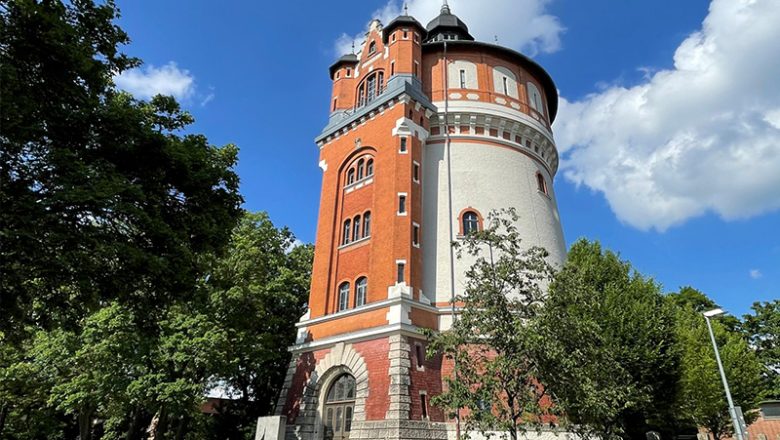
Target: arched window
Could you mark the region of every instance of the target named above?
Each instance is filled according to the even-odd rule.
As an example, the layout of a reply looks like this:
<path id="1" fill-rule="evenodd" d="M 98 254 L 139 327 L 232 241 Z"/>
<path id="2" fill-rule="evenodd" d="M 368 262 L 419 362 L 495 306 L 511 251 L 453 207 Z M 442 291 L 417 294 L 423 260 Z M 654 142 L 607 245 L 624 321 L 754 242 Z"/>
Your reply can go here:
<path id="1" fill-rule="evenodd" d="M 366 304 L 367 286 L 367 277 L 361 277 L 356 281 L 355 290 L 355 308 Z"/>
<path id="2" fill-rule="evenodd" d="M 548 191 L 546 181 L 543 175 L 542 174 L 537 172 L 536 174 L 538 189 L 541 192 L 547 195 Z"/>
<path id="3" fill-rule="evenodd" d="M 356 241 L 360 239 L 360 222 L 361 218 L 359 215 L 354 218 L 353 222 L 352 241 Z"/>
<path id="4" fill-rule="evenodd" d="M 350 185 L 355 182 L 355 170 L 354 168 L 350 168 L 347 175 L 347 185 Z"/>
<path id="5" fill-rule="evenodd" d="M 370 237 L 371 229 L 371 215 L 370 211 L 364 214 L 363 221 L 363 237 Z"/>
<path id="6" fill-rule="evenodd" d="M 494 90 L 497 93 L 509 96 L 513 98 L 519 99 L 517 80 L 516 75 L 508 68 L 502 66 L 498 66 L 493 68 Z"/>
<path id="7" fill-rule="evenodd" d="M 469 89 L 479 89 L 478 81 L 477 65 L 471 62 L 463 60 L 454 60 L 449 63 L 448 70 L 448 84 L 450 88 Z"/>
<path id="8" fill-rule="evenodd" d="M 370 55 L 376 52 L 376 42 L 371 42 L 369 46 L 368 54 Z"/>
<path id="9" fill-rule="evenodd" d="M 358 91 L 358 108 L 368 104 L 373 101 L 376 97 L 380 95 L 384 87 L 384 75 L 383 71 L 379 71 L 367 76 L 360 85 Z"/>
<path id="10" fill-rule="evenodd" d="M 466 211 L 462 216 L 462 227 L 463 235 L 467 235 L 473 232 L 477 232 L 479 228 L 479 221 L 478 216 L 475 212 L 471 211 Z"/>
<path id="11" fill-rule="evenodd" d="M 342 244 L 346 245 L 346 244 L 350 243 L 351 221 L 350 219 L 347 219 L 344 223 Z"/>
<path id="12" fill-rule="evenodd" d="M 339 286 L 338 307 L 338 311 L 342 311 L 348 309 L 348 304 L 350 289 L 350 285 L 348 282 L 344 282 Z"/>
<path id="13" fill-rule="evenodd" d="M 528 82 L 527 84 L 528 98 L 530 107 L 540 113 L 544 114 L 542 96 L 535 84 Z"/>
<path id="14" fill-rule="evenodd" d="M 326 395 L 324 408 L 323 423 L 325 427 L 325 440 L 345 440 L 349 438 L 354 410 L 356 395 L 356 380 L 352 375 L 344 374 L 336 379 L 336 380 L 331 386 Z"/>
<path id="15" fill-rule="evenodd" d="M 366 177 L 372 176 L 374 172 L 374 163 L 373 159 L 368 159 L 368 161 L 366 163 Z"/>
<path id="16" fill-rule="evenodd" d="M 357 165 L 357 180 L 361 180 L 364 176 L 364 159 L 359 159 Z"/>

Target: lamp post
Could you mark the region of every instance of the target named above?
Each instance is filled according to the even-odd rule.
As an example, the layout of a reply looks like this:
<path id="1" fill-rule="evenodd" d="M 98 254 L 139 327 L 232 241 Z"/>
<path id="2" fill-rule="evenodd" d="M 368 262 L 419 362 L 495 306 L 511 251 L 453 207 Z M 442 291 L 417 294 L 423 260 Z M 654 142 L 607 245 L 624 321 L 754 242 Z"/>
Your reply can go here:
<path id="1" fill-rule="evenodd" d="M 725 314 L 725 311 L 719 308 L 703 312 L 715 353 L 716 359 L 721 377 L 724 387 L 729 407 L 729 411 L 734 428 L 735 435 L 737 440 L 746 440 L 742 428 L 741 423 L 739 422 L 732 398 L 723 366 L 720 357 L 718 348 L 710 320 L 710 318 L 716 317 Z"/>

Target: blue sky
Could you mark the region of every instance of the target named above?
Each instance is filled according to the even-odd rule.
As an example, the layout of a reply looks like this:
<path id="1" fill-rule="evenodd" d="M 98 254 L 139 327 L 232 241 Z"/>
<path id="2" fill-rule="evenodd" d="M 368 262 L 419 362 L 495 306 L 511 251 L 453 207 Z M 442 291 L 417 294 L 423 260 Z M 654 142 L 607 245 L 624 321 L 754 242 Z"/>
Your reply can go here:
<path id="1" fill-rule="evenodd" d="M 569 244 L 581 237 L 598 240 L 672 291 L 685 284 L 701 289 L 734 314 L 746 313 L 752 302 L 780 298 L 780 59 L 779 3 L 774 0 L 656 0 L 650 3 L 602 0 L 450 0 L 454 12 L 469 25 L 480 40 L 497 40 L 534 57 L 554 77 L 562 98 L 560 117 L 554 128 L 563 160 L 555 185 L 565 236 Z M 121 24 L 133 40 L 125 52 L 143 59 L 146 66 L 117 81 L 140 97 L 153 92 L 174 93 L 197 120 L 192 130 L 206 134 L 213 144 L 235 143 L 241 148 L 239 168 L 246 209 L 268 211 L 276 225 L 288 225 L 303 242 L 314 241 L 321 173 L 317 165 L 317 149 L 312 140 L 326 123 L 330 90 L 327 68 L 374 15 L 386 19 L 401 10 L 398 2 L 379 0 L 328 2 L 214 2 L 202 0 L 141 2 L 120 0 Z M 410 12 L 425 24 L 441 4 L 435 0 L 410 0 Z"/>

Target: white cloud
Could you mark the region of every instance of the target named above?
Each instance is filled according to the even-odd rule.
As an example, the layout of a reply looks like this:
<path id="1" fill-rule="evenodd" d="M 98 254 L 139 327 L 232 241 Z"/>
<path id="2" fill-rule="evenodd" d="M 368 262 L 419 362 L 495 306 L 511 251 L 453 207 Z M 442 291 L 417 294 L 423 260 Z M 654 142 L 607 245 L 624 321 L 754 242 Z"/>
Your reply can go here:
<path id="1" fill-rule="evenodd" d="M 677 48 L 672 69 L 647 72 L 648 78 L 634 87 L 611 86 L 580 101 L 572 102 L 562 99 L 559 116 L 554 128 L 563 157 L 562 170 L 567 180 L 603 193 L 618 218 L 636 228 L 663 230 L 712 211 L 727 220 L 746 218 L 780 208 L 780 30 L 780 3 L 776 0 L 713 0 L 701 30 L 691 35 Z"/>
<path id="2" fill-rule="evenodd" d="M 188 70 L 178 68 L 175 62 L 172 61 L 160 67 L 149 65 L 126 71 L 114 78 L 115 84 L 120 88 L 129 92 L 139 99 L 148 99 L 158 94 L 171 95 L 180 100 L 190 98 L 195 92 L 195 78 Z"/>
<path id="3" fill-rule="evenodd" d="M 758 279 L 762 277 L 764 275 L 757 269 L 753 269 L 749 271 L 749 274 L 752 279 Z"/>
<path id="4" fill-rule="evenodd" d="M 492 42 L 497 37 L 501 45 L 513 48 L 531 55 L 541 52 L 556 52 L 560 47 L 560 36 L 564 29 L 557 17 L 546 13 L 547 5 L 553 0 L 449 0 L 450 8 L 469 28 L 470 33 L 479 41 Z M 411 0 L 407 2 L 409 14 L 425 25 L 439 14 L 442 4 L 442 0 Z M 373 14 L 373 18 L 378 18 L 383 24 L 387 24 L 395 18 L 403 13 L 403 3 L 398 0 L 391 0 Z M 336 42 L 336 52 L 338 56 L 351 52 L 353 38 L 358 52 L 365 36 L 365 30 L 353 37 L 343 33 Z"/>

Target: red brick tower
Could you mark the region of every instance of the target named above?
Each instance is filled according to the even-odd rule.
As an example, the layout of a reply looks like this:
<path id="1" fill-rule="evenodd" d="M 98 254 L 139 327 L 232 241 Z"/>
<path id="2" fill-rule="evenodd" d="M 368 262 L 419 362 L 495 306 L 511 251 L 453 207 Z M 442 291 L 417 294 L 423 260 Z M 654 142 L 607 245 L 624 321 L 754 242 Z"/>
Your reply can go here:
<path id="1" fill-rule="evenodd" d="M 333 86 L 329 123 L 317 139 L 323 176 L 309 311 L 300 321 L 298 338 L 276 413 L 286 417 L 288 440 L 446 438 L 453 425 L 440 410 L 428 405 L 428 398 L 441 392 L 443 376 L 452 370 L 439 359 L 424 360 L 425 343 L 419 329 L 445 330 L 451 321 L 451 297 L 461 284 L 466 263 L 451 259 L 450 242 L 470 229 L 480 227 L 481 215 L 494 208 L 516 206 L 527 223 L 519 225 L 528 231 L 529 244 L 547 246 L 555 263 L 563 261 L 563 241 L 551 183 L 559 161 L 550 129 L 558 101 L 553 82 L 543 69 L 521 54 L 496 45 L 475 42 L 464 24 L 444 5 L 441 14 L 426 27 L 406 14 L 384 26 L 374 19 L 358 54 L 342 56 L 330 69 Z"/>

